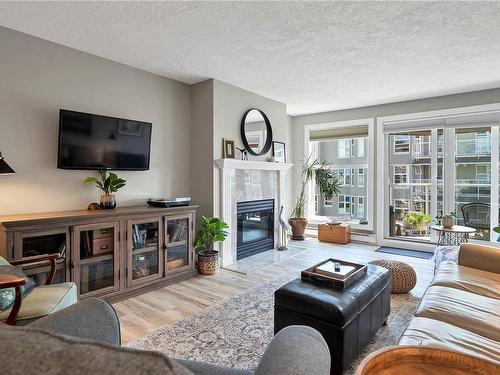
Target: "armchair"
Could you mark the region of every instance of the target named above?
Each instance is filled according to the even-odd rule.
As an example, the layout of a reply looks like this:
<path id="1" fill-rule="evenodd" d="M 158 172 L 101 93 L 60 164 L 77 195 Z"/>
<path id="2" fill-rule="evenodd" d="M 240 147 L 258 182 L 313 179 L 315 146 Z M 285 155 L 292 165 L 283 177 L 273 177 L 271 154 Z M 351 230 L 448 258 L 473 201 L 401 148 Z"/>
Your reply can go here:
<path id="1" fill-rule="evenodd" d="M 76 285 L 73 283 L 65 283 L 52 285 L 56 269 L 56 261 L 61 256 L 57 253 L 52 254 L 36 256 L 8 262 L 0 257 L 0 264 L 9 266 L 7 272 L 0 274 L 0 289 L 11 288 L 15 288 L 15 300 L 11 308 L 0 313 L 0 321 L 10 325 L 25 325 L 51 313 L 60 310 L 77 302 L 77 296 Z M 45 285 L 36 287 L 23 299 L 21 292 L 21 286 L 26 283 L 26 276 L 15 268 L 17 266 L 32 264 L 41 264 L 48 262 L 50 265 L 50 270 L 46 279 Z"/>

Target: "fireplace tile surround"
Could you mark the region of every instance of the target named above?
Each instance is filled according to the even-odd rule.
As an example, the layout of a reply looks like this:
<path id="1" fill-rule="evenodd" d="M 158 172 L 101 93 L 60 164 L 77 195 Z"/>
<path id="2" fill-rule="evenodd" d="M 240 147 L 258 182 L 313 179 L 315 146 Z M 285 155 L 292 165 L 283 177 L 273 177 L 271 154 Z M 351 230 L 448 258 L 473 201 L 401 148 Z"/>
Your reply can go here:
<path id="1" fill-rule="evenodd" d="M 282 163 L 276 163 L 260 161 L 250 161 L 230 159 L 218 159 L 215 164 L 221 171 L 220 198 L 221 206 L 221 218 L 230 225 L 230 235 L 222 245 L 221 250 L 222 267 L 233 264 L 237 259 L 237 206 L 238 202 L 274 199 L 274 248 L 277 248 L 277 242 L 280 237 L 279 218 L 279 211 L 281 206 L 286 204 L 285 180 L 287 172 L 294 164 Z"/>

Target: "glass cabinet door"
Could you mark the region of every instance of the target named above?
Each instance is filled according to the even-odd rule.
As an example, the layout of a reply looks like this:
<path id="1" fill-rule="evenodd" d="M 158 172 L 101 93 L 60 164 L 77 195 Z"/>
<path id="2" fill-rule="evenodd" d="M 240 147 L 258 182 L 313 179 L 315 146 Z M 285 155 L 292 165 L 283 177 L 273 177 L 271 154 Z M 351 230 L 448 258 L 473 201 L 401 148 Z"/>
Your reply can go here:
<path id="1" fill-rule="evenodd" d="M 176 271 L 185 269 L 191 267 L 192 263 L 192 224 L 191 215 L 180 215 L 178 216 L 170 216 L 166 218 L 165 240 L 166 246 L 166 271 L 167 275 Z"/>
<path id="2" fill-rule="evenodd" d="M 79 288 L 80 296 L 90 296 L 107 293 L 119 289 L 118 274 L 118 266 L 119 248 L 118 241 L 119 227 L 116 222 L 92 225 L 75 227 L 75 274 L 75 280 Z"/>
<path id="3" fill-rule="evenodd" d="M 162 227 L 160 217 L 128 221 L 127 235 L 128 239 L 128 285 L 135 285 L 154 279 L 159 278 L 163 276 L 162 247 Z"/>
<path id="4" fill-rule="evenodd" d="M 61 257 L 57 260 L 56 267 L 56 272 L 52 284 L 65 282 L 69 280 L 69 259 L 67 249 L 69 246 L 69 232 L 67 228 L 62 228 L 58 229 L 48 230 L 37 232 L 24 232 L 19 234 L 16 240 L 15 258 L 19 259 L 55 253 L 59 253 Z M 50 270 L 50 266 L 47 262 L 38 263 L 23 266 L 23 272 L 33 280 L 37 286 L 44 285 Z"/>

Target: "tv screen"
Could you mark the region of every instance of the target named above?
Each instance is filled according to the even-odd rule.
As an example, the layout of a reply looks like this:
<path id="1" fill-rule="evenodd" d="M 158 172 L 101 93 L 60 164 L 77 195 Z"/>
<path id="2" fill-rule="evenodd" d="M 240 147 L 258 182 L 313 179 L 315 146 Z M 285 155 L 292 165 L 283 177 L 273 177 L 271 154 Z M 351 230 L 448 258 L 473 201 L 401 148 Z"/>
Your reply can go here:
<path id="1" fill-rule="evenodd" d="M 58 155 L 58 168 L 65 169 L 101 170 L 105 169 L 116 170 L 148 170 L 150 158 L 151 123 L 65 110 L 60 110 L 59 144 Z"/>

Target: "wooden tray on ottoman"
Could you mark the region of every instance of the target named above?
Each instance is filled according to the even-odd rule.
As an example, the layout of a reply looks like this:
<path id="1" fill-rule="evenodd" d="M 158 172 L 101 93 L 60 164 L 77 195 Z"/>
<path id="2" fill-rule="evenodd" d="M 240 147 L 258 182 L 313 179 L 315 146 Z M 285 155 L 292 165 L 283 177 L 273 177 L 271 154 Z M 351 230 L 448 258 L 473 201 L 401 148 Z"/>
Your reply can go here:
<path id="1" fill-rule="evenodd" d="M 326 286 L 330 286 L 336 288 L 344 288 L 350 285 L 365 275 L 366 275 L 367 269 L 366 265 L 349 262 L 330 258 L 316 265 L 301 272 L 302 280 L 310 281 L 316 283 Z M 334 263 L 340 263 L 341 267 L 341 272 L 334 272 Z"/>

